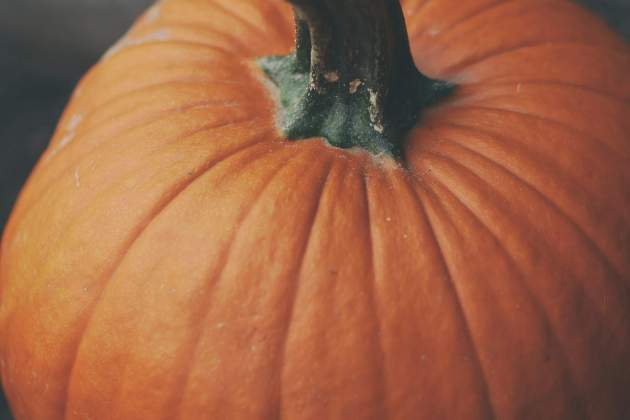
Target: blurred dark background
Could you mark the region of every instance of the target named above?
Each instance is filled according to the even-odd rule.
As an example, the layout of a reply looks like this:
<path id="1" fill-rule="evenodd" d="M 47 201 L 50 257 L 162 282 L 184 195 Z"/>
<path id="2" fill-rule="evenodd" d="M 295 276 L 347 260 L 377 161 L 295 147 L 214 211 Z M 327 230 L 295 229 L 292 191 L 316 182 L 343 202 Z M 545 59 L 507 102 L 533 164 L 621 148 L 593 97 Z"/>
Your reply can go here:
<path id="1" fill-rule="evenodd" d="M 74 86 L 80 77 L 118 37 L 122 35 L 137 15 L 151 4 L 153 0 L 0 0 L 0 232 L 3 227 L 19 190 L 36 160 L 46 146 L 62 110 Z M 630 38 L 630 0 L 579 0 L 584 4 L 599 13 L 624 35 Z M 0 420 L 11 419 L 6 403 L 0 393 Z"/>

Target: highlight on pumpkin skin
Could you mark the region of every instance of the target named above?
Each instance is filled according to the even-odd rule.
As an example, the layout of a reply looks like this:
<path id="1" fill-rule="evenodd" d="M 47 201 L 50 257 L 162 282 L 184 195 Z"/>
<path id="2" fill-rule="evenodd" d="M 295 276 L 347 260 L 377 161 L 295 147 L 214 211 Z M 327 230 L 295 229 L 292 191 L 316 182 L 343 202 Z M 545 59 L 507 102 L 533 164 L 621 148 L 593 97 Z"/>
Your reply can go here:
<path id="1" fill-rule="evenodd" d="M 447 82 L 433 80 L 420 73 L 413 62 L 403 15 L 399 0 L 333 0 L 321 2 L 302 0 L 288 0 L 294 7 L 296 26 L 296 47 L 294 53 L 284 57 L 267 57 L 259 60 L 259 65 L 279 90 L 279 124 L 287 138 L 294 140 L 323 136 L 332 146 L 343 148 L 360 147 L 376 155 L 390 155 L 400 160 L 402 156 L 402 144 L 407 133 L 416 124 L 421 111 L 449 95 L 455 86 Z M 353 18 L 358 9 L 365 19 Z"/>

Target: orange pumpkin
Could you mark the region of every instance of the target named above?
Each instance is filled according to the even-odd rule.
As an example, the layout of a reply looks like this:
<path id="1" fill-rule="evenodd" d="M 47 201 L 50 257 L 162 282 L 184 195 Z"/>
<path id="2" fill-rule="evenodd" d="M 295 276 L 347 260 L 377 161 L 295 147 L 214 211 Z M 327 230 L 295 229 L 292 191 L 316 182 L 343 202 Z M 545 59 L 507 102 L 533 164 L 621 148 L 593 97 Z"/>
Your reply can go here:
<path id="1" fill-rule="evenodd" d="M 402 0 L 413 58 L 424 75 L 456 85 L 454 90 L 424 77 L 429 86 L 444 88 L 446 98 L 424 110 L 414 127 L 396 125 L 400 104 L 414 105 L 406 39 L 396 0 L 293 0 L 303 47 L 292 59 L 311 65 L 299 75 L 317 100 L 339 100 L 342 108 L 302 107 L 305 97 L 279 92 L 257 64 L 262 57 L 290 54 L 295 30 L 290 5 L 280 0 L 165 0 L 153 7 L 80 83 L 47 150 L 24 189 L 3 237 L 0 265 L 0 360 L 3 386 L 17 419 L 467 419 L 623 419 L 630 412 L 630 49 L 590 13 L 566 0 Z M 320 137 L 291 141 L 280 130 L 291 125 L 277 101 L 284 95 L 284 105 L 297 99 L 295 119 L 317 118 Z M 321 129 L 349 109 L 357 115 L 328 130 Z M 333 132 L 351 142 L 334 147 Z"/>

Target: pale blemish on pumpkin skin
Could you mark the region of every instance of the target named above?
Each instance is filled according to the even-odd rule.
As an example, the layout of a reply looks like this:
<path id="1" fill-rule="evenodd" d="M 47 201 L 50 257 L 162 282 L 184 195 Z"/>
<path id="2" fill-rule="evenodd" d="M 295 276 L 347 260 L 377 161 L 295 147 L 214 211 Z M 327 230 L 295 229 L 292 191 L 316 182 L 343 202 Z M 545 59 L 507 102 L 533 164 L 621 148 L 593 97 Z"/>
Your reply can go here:
<path id="1" fill-rule="evenodd" d="M 427 32 L 429 36 L 434 37 L 438 36 L 441 32 L 442 31 L 440 28 L 436 27 L 431 27 Z"/>
<path id="2" fill-rule="evenodd" d="M 110 48 L 103 56 L 101 60 L 105 61 L 129 47 L 139 46 L 154 42 L 164 42 L 170 40 L 171 37 L 168 31 L 164 29 L 161 29 L 138 38 L 131 39 L 124 37 Z"/>
<path id="3" fill-rule="evenodd" d="M 76 168 L 75 172 L 74 173 L 74 177 L 75 185 L 77 189 L 80 188 L 81 184 L 80 173 L 80 168 Z"/>
<path id="4" fill-rule="evenodd" d="M 72 142 L 76 136 L 76 132 L 78 128 L 83 120 L 83 114 L 76 114 L 72 116 L 64 130 L 65 132 L 64 136 L 60 139 L 56 146 L 51 150 L 46 159 L 47 162 L 54 157 Z"/>
<path id="5" fill-rule="evenodd" d="M 161 12 L 161 3 L 158 3 L 149 9 L 145 16 L 145 22 L 148 23 L 152 23 L 159 19 Z"/>

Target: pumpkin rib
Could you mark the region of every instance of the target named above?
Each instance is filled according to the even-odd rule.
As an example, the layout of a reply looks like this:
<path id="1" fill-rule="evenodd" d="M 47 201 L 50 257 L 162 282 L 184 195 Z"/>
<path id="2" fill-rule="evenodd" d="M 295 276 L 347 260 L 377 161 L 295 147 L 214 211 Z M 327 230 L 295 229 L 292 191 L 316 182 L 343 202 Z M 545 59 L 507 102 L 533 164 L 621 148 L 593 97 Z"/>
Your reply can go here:
<path id="1" fill-rule="evenodd" d="M 543 323 L 548 328 L 552 340 L 556 345 L 555 349 L 560 353 L 557 362 L 561 364 L 562 371 L 565 373 L 565 379 L 574 398 L 571 399 L 572 403 L 580 406 L 582 410 L 576 410 L 583 413 L 585 404 L 584 399 L 575 379 L 572 367 L 568 361 L 568 352 L 564 350 L 556 330 L 553 326 L 551 319 L 546 315 L 545 307 L 540 298 L 535 295 L 528 284 L 523 281 L 524 278 L 515 259 L 485 222 L 449 187 L 435 177 L 433 177 L 431 182 L 438 185 L 446 194 L 450 196 L 475 220 L 477 224 L 495 240 L 499 250 L 506 258 L 506 260 L 513 270 L 520 284 L 530 299 L 530 303 L 542 314 Z M 591 417 L 584 417 L 585 420 Z"/>
<path id="2" fill-rule="evenodd" d="M 116 135 L 127 130 L 143 127 L 145 122 L 150 124 L 160 117 L 171 115 L 175 112 L 183 112 L 202 109 L 210 109 L 215 107 L 219 109 L 228 107 L 245 105 L 244 103 L 232 102 L 226 102 L 222 100 L 203 100 L 160 111 L 149 115 L 136 125 L 135 124 L 121 127 L 108 134 L 108 136 Z M 107 125 L 118 118 L 129 115 L 129 111 L 122 111 L 121 113 L 113 115 L 91 126 L 81 125 L 84 129 L 80 130 L 78 126 L 74 134 L 72 142 L 91 136 L 97 131 L 103 128 L 108 128 Z M 51 162 L 70 144 L 60 145 L 58 143 L 47 149 L 43 157 L 45 164 Z M 83 115 L 85 120 L 93 116 L 92 111 L 98 112 L 103 108 L 93 110 Z"/>
<path id="3" fill-rule="evenodd" d="M 552 167 L 554 172 L 555 171 L 559 172 L 570 180 L 573 180 L 573 176 L 567 173 L 560 167 L 551 160 L 545 157 L 541 157 L 539 153 L 530 151 L 525 147 L 528 143 L 524 142 L 518 142 L 519 146 L 524 148 L 523 152 L 525 155 L 530 154 L 532 155 L 530 160 L 540 163 L 540 167 L 535 169 L 538 171 L 544 171 L 545 166 L 546 168 Z M 449 126 L 456 129 L 476 132 L 488 138 L 492 138 L 496 139 L 498 143 L 513 142 L 515 141 L 513 139 L 503 136 L 499 136 L 491 131 L 485 130 L 474 126 L 457 123 L 446 122 L 444 125 Z M 449 141 L 471 150 L 472 152 L 480 154 L 498 164 L 498 160 L 482 153 L 454 139 L 445 138 L 440 141 Z M 611 212 L 618 218 L 626 220 L 627 216 L 618 213 L 616 208 L 608 210 Z M 520 178 L 519 175 L 514 174 L 515 176 Z M 587 195 L 589 191 L 584 190 Z"/>
<path id="4" fill-rule="evenodd" d="M 618 96 L 612 92 L 608 92 L 594 87 L 575 83 L 567 82 L 560 80 L 546 80 L 540 79 L 538 80 L 527 80 L 516 82 L 512 81 L 504 82 L 500 81 L 487 83 L 479 82 L 466 83 L 460 86 L 460 93 L 465 91 L 467 95 L 473 96 L 478 91 L 482 92 L 489 87 L 506 87 L 513 86 L 516 93 L 511 95 L 503 95 L 489 96 L 493 98 L 512 97 L 519 92 L 516 91 L 522 86 L 533 85 L 549 86 L 567 89 L 573 89 L 596 95 L 604 99 L 610 100 L 623 106 L 630 108 L 630 97 Z M 454 104 L 458 101 L 453 101 L 450 103 Z M 468 90 L 474 90 L 471 92 Z"/>
<path id="5" fill-rule="evenodd" d="M 112 179 L 110 185 L 105 189 L 97 192 L 93 200 L 95 200 L 100 196 L 107 193 L 111 190 L 115 188 L 117 183 L 120 182 L 139 169 L 142 168 L 142 164 L 138 164 L 128 171 L 118 174 L 117 177 Z M 20 210 L 23 219 L 28 223 L 29 219 L 30 213 L 35 212 L 38 205 L 48 197 L 44 194 L 39 196 L 37 201 L 29 204 L 31 205 L 25 210 Z M 250 138 L 258 139 L 263 138 L 259 143 L 273 144 L 269 140 L 265 138 L 267 131 L 263 131 Z M 182 140 L 200 133 L 202 133 L 214 128 L 199 128 L 194 132 L 182 137 L 178 137 L 177 140 Z M 71 226 L 75 217 L 69 217 L 63 231 L 69 231 L 69 226 Z M 77 214 L 79 214 L 89 205 L 86 203 L 77 209 Z M 46 191 L 47 192 L 52 189 L 55 185 L 49 185 Z M 252 142 L 252 145 L 259 142 Z M 61 175 L 59 179 L 64 178 Z M 76 216 L 75 214 L 68 216 Z"/>
<path id="6" fill-rule="evenodd" d="M 589 313 L 595 312 L 598 315 L 597 320 L 599 331 L 603 331 L 606 336 L 610 339 L 620 336 L 617 331 L 621 328 L 622 336 L 626 329 L 627 331 L 627 326 L 620 326 L 618 322 L 603 322 L 607 319 L 603 312 L 597 304 L 598 300 L 597 299 L 593 299 L 583 286 L 584 283 L 579 283 L 578 287 L 582 298 L 586 299 L 587 302 L 591 304 Z M 593 373 L 599 373 L 599 370 L 592 371 L 592 366 L 591 368 L 591 372 L 582 372 L 580 376 L 582 380 L 581 383 L 586 384 L 585 387 L 579 385 L 580 392 L 579 397 L 584 400 L 583 402 L 584 406 L 590 410 L 595 409 L 593 404 L 586 404 L 589 398 L 586 396 L 591 394 L 598 389 L 590 385 L 595 380 L 599 381 L 596 383 L 605 383 L 606 379 L 605 376 L 600 376 L 592 377 Z M 437 156 L 435 157 L 447 163 L 451 166 L 458 167 L 468 172 L 465 167 L 463 167 L 457 162 L 445 156 Z M 575 267 L 570 264 L 566 264 L 565 269 L 575 272 Z M 488 183 L 481 179 L 475 173 L 470 174 L 487 185 Z M 598 279 L 605 282 L 606 281 L 597 276 L 595 276 L 588 280 Z M 588 357 L 592 359 L 593 357 L 597 358 L 600 354 L 593 354 Z M 604 308 L 608 306 L 607 300 L 604 300 L 603 304 Z M 620 304 L 621 310 L 623 310 L 624 306 L 623 302 L 619 302 Z M 599 398 L 608 398 L 607 393 Z M 604 400 L 604 404 L 610 403 L 612 401 Z M 549 247 L 548 250 L 553 250 L 553 247 Z M 496 191 L 490 186 L 491 191 Z M 588 418 L 594 418 L 591 414 Z M 527 228 L 523 228 L 520 230 L 527 230 Z M 502 201 L 506 202 L 505 197 Z M 629 294 L 625 293 L 623 294 L 627 296 Z M 609 325 L 613 324 L 614 328 Z M 438 183 L 444 184 L 442 181 Z M 532 244 L 532 248 L 536 245 Z M 587 348 L 581 350 L 589 350 Z M 576 381 L 577 385 L 580 382 Z M 626 301 L 629 299 L 622 299 Z M 617 357 L 619 357 L 618 352 L 617 353 Z M 449 189 L 452 194 L 453 192 Z"/>
<path id="7" fill-rule="evenodd" d="M 92 318 L 108 284 L 134 245 L 142 235 L 151 225 L 179 196 L 218 164 L 260 145 L 270 146 L 265 140 L 256 140 L 252 143 L 242 145 L 231 151 L 227 155 L 216 158 L 210 160 L 194 174 L 189 178 L 174 186 L 172 190 L 159 202 L 154 207 L 145 220 L 138 224 L 125 243 L 121 248 L 110 269 L 102 278 L 100 290 L 94 300 L 86 311 L 87 315 L 77 336 L 77 344 L 73 352 L 72 363 L 68 376 L 68 383 L 66 387 L 65 396 L 61 399 L 67 402 L 62 417 L 66 418 L 69 399 L 69 391 L 80 351 L 81 344 Z M 275 149 L 268 153 L 273 153 Z"/>
<path id="8" fill-rule="evenodd" d="M 517 53 L 526 50 L 534 50 L 538 48 L 544 48 L 552 46 L 576 46 L 582 48 L 596 48 L 600 50 L 603 48 L 596 44 L 589 44 L 582 41 L 574 41 L 566 40 L 564 41 L 536 41 L 526 42 L 506 49 L 502 48 L 493 50 L 478 57 L 474 57 L 460 61 L 444 67 L 441 71 L 445 74 L 449 74 L 457 76 L 457 73 L 461 73 L 474 66 L 485 63 L 489 60 L 499 57 L 503 57 L 513 53 Z M 607 50 L 607 52 L 623 52 L 613 49 Z"/>
<path id="9" fill-rule="evenodd" d="M 27 202 L 27 207 L 23 209 L 21 204 L 19 204 L 22 218 L 26 219 L 28 215 L 45 197 L 46 193 L 52 189 L 57 183 L 69 174 L 77 163 L 83 161 L 92 154 L 111 144 L 105 141 L 100 143 L 95 147 L 77 157 L 71 164 L 67 165 L 61 170 L 57 176 L 52 179 L 47 181 L 40 193 L 36 195 L 33 201 Z M 165 141 L 167 145 L 175 141 L 179 141 L 198 134 L 208 131 L 232 125 L 237 125 L 249 123 L 258 120 L 258 118 L 249 118 L 241 120 L 219 124 L 207 124 L 190 131 L 182 134 L 170 140 Z M 118 179 L 129 174 L 129 172 L 121 175 Z M 147 125 L 151 123 L 150 121 Z"/>
<path id="10" fill-rule="evenodd" d="M 191 75 L 181 76 L 171 78 L 167 78 L 161 81 L 157 81 L 135 87 L 129 90 L 123 90 L 110 97 L 104 96 L 102 102 L 97 102 L 91 107 L 99 107 L 105 104 L 112 100 L 119 99 L 124 96 L 137 93 L 146 87 L 153 88 L 174 83 L 180 83 L 195 84 L 200 85 L 207 89 L 213 84 L 220 85 L 245 86 L 249 85 L 253 87 L 256 86 L 251 79 L 245 78 L 240 80 L 220 79 L 210 78 L 204 75 Z M 162 68 L 174 71 L 174 72 L 180 69 L 176 66 L 169 65 Z M 180 68 L 189 70 L 192 63 L 186 63 L 186 66 L 180 66 Z M 201 71 L 207 70 L 206 66 L 199 65 L 197 69 Z M 112 86 L 104 85 L 102 89 L 106 90 Z M 256 102 L 261 100 L 257 98 L 252 98 L 252 102 Z M 158 68 L 154 70 L 160 70 Z"/>
<path id="11" fill-rule="evenodd" d="M 197 62 L 203 61 L 214 68 L 227 67 L 231 70 L 235 67 L 242 68 L 243 57 L 223 48 L 193 41 L 180 41 L 172 39 L 155 42 L 146 42 L 140 45 L 129 45 L 110 57 L 102 60 L 84 76 L 93 84 L 88 88 L 98 91 L 98 95 L 104 94 L 93 79 L 104 74 L 111 79 L 124 80 L 124 76 L 128 76 L 130 71 L 136 71 L 132 74 L 137 74 L 138 68 L 149 68 L 153 70 L 178 64 L 186 63 L 185 59 Z M 84 91 L 87 86 L 81 92 L 82 96 L 86 96 Z"/>
<path id="12" fill-rule="evenodd" d="M 255 39 L 260 39 L 264 44 L 266 39 L 267 42 L 274 42 L 268 39 L 268 33 L 266 32 L 266 28 L 262 28 L 248 20 L 238 13 L 234 12 L 234 10 L 230 10 L 221 3 L 215 0 L 214 0 L 209 3 L 213 6 L 219 9 L 228 15 L 241 22 L 255 33 L 259 34 Z"/>
<path id="13" fill-rule="evenodd" d="M 412 10 L 410 4 L 409 6 L 410 1 L 406 1 L 404 5 L 404 11 L 405 16 L 417 16 L 425 8 L 431 3 L 431 0 L 423 0 L 421 1 L 419 0 L 414 2 L 415 6 Z M 416 3 L 420 3 L 419 5 Z"/>
<path id="14" fill-rule="evenodd" d="M 494 10 L 505 6 L 510 7 L 514 4 L 519 3 L 516 7 L 523 3 L 523 0 L 500 0 L 481 8 L 462 19 L 456 21 L 450 26 L 443 28 L 439 35 L 443 35 L 452 31 L 462 24 L 475 19 L 482 20 L 478 24 L 466 29 L 466 33 L 475 33 L 487 26 L 487 17 L 482 15 L 488 12 L 497 11 Z M 498 11 L 498 16 L 491 16 L 498 22 L 509 18 L 522 17 L 524 13 L 529 13 L 534 12 L 539 15 L 541 7 L 547 8 L 551 10 L 563 9 L 568 7 L 575 8 L 573 4 L 567 1 L 560 2 L 555 0 L 527 0 L 528 7 L 527 8 L 514 11 L 509 9 L 506 11 Z M 579 25 L 579 19 L 576 19 L 575 25 Z"/>
<path id="15" fill-rule="evenodd" d="M 99 151 L 103 148 L 108 146 L 108 142 L 104 141 L 99 143 L 91 149 L 75 158 L 71 163 L 59 169 L 58 173 L 45 182 L 41 188 L 35 191 L 28 196 L 24 195 L 21 197 L 16 206 L 16 210 L 19 210 L 23 218 L 26 218 L 31 211 L 39 202 L 45 198 L 46 193 L 54 187 L 56 183 L 68 175 L 76 165 L 84 160 L 92 154 Z M 251 119 L 247 118 L 239 121 L 232 121 L 226 124 L 219 124 L 215 126 L 208 125 L 197 128 L 202 131 L 194 131 L 182 134 L 181 140 L 202 132 L 231 125 L 247 124 L 247 123 L 258 120 L 258 118 Z M 146 121 L 133 127 L 125 127 L 126 130 L 142 129 L 150 125 L 155 121 Z M 37 162 L 37 170 L 41 167 L 43 161 Z M 103 136 L 108 138 L 112 137 L 111 132 L 110 135 Z M 181 139 L 176 137 L 173 141 Z M 171 140 L 165 143 L 170 144 Z"/>
<path id="16" fill-rule="evenodd" d="M 627 141 L 627 137 L 630 132 L 630 120 L 626 119 L 628 115 L 627 110 L 594 95 L 590 98 L 569 95 L 561 90 L 556 92 L 538 92 L 534 94 L 526 94 L 519 96 L 510 96 L 497 100 L 491 97 L 484 98 L 476 103 L 481 106 L 494 107 L 520 112 L 531 115 L 538 115 L 573 127 L 577 131 L 585 134 L 593 139 L 604 141 L 622 157 L 630 158 L 630 145 Z M 541 111 L 540 106 L 541 101 L 545 103 L 550 107 L 547 111 Z M 576 116 L 583 116 L 577 119 Z"/>
<path id="17" fill-rule="evenodd" d="M 167 30 L 172 29 L 194 29 L 195 32 L 200 32 L 206 34 L 207 38 L 222 37 L 228 41 L 230 45 L 220 46 L 216 46 L 223 48 L 230 48 L 236 50 L 242 50 L 237 55 L 250 56 L 254 56 L 258 54 L 257 49 L 253 46 L 243 42 L 239 37 L 226 33 L 214 30 L 207 25 L 194 22 L 184 22 L 171 18 L 163 19 L 153 24 L 156 28 L 162 28 Z M 207 44 L 210 46 L 215 46 L 215 44 Z"/>
<path id="18" fill-rule="evenodd" d="M 137 80 L 129 79 L 125 81 L 128 86 L 120 83 L 120 81 L 101 81 L 95 85 L 109 94 L 100 94 L 98 100 L 85 104 L 78 104 L 78 108 L 97 108 L 112 101 L 128 95 L 136 94 L 142 92 L 146 88 L 153 88 L 178 83 L 196 84 L 203 85 L 205 91 L 213 84 L 220 86 L 237 86 L 239 85 L 255 87 L 254 80 L 248 77 L 244 77 L 237 79 L 218 78 L 210 76 L 211 64 L 216 64 L 213 62 L 209 62 L 200 63 L 189 62 L 184 65 L 173 65 L 172 63 L 153 67 L 153 71 L 163 71 L 162 75 L 154 80 Z M 224 69 L 232 74 L 243 70 L 243 65 L 240 63 L 234 63 L 239 65 Z M 125 75 L 129 74 L 137 64 L 132 62 L 131 65 L 125 67 L 119 72 Z M 255 103 L 257 98 L 252 98 L 252 102 Z M 191 73 L 191 68 L 197 71 Z"/>
<path id="19" fill-rule="evenodd" d="M 250 205 L 239 215 L 239 219 L 230 237 L 229 244 L 221 253 L 220 262 L 208 275 L 208 286 L 207 291 L 202 299 L 203 303 L 196 329 L 193 334 L 195 338 L 191 340 L 191 346 L 187 350 L 186 365 L 183 370 L 186 373 L 178 383 L 177 388 L 181 391 L 174 397 L 174 401 L 170 404 L 173 408 L 172 417 L 168 418 L 178 419 L 182 418 L 181 412 L 183 409 L 184 399 L 190 380 L 190 368 L 198 357 L 199 349 L 207 321 L 211 313 L 211 300 L 214 294 L 214 289 L 220 281 L 226 267 L 230 258 L 235 240 L 242 227 L 256 204 L 263 196 L 268 187 L 287 165 L 292 158 L 287 158 L 272 171 L 264 182 L 259 192 L 256 193 Z M 247 162 L 250 164 L 254 162 Z"/>
<path id="20" fill-rule="evenodd" d="M 312 217 L 307 225 L 309 226 L 303 248 L 299 254 L 295 280 L 294 285 L 289 292 L 288 299 L 290 302 L 287 317 L 286 327 L 279 334 L 283 335 L 281 337 L 276 366 L 276 370 L 278 373 L 278 399 L 277 406 L 272 412 L 277 413 L 276 420 L 282 420 L 282 408 L 284 405 L 284 391 L 285 387 L 284 382 L 285 362 L 287 354 L 287 346 L 291 332 L 291 326 L 293 322 L 297 297 L 302 283 L 300 280 L 303 274 L 306 257 L 312 238 L 313 233 L 322 205 L 322 198 L 329 183 L 330 178 L 338 162 L 334 160 L 323 173 L 321 187 L 316 195 L 316 204 Z M 345 171 L 347 165 L 342 161 L 343 165 L 339 170 L 340 172 Z"/>
<path id="21" fill-rule="evenodd" d="M 443 35 L 454 30 L 457 26 L 485 13 L 487 11 L 489 11 L 500 5 L 508 3 L 515 1 L 516 0 L 496 0 L 495 2 L 487 4 L 482 7 L 467 14 L 452 22 L 447 26 L 441 29 L 440 34 Z M 417 29 L 411 36 L 413 40 L 413 38 L 419 37 L 423 34 Z"/>
<path id="22" fill-rule="evenodd" d="M 99 114 L 112 108 L 116 109 L 124 105 L 127 100 L 134 99 L 131 95 L 135 95 L 135 93 L 130 94 L 123 94 L 115 98 L 110 102 L 95 107 L 84 113 L 79 114 L 83 117 L 82 123 L 78 126 L 74 132 L 74 138 L 77 139 L 88 136 L 104 127 L 122 117 L 129 117 L 130 111 L 127 109 L 100 119 L 96 118 Z M 206 105 L 211 108 L 215 105 L 219 108 L 223 107 L 230 108 L 237 106 L 247 107 L 250 103 L 223 99 L 204 99 L 181 104 L 170 108 L 160 110 L 146 116 L 143 115 L 142 122 L 148 122 L 155 121 L 158 117 L 170 115 L 177 111 L 187 111 L 197 109 Z M 139 89 L 141 96 L 145 91 L 157 89 L 159 91 L 167 85 L 183 85 L 187 84 L 192 86 L 204 84 L 204 82 L 196 82 L 179 80 L 173 83 L 152 85 L 146 87 L 147 89 Z M 139 126 L 133 125 L 126 125 L 113 132 L 116 134 L 120 131 L 137 128 Z M 144 109 L 137 109 L 138 113 L 143 113 Z M 97 119 L 97 121 L 90 124 L 91 119 Z"/>
<path id="23" fill-rule="evenodd" d="M 281 23 L 284 29 L 279 29 L 278 25 L 271 25 L 276 31 L 280 30 L 281 32 L 277 34 L 279 39 L 289 38 L 293 38 L 295 29 L 294 22 L 293 20 L 284 18 L 287 8 L 284 4 L 278 1 L 268 1 L 263 4 L 269 7 L 264 9 L 260 12 L 266 17 L 266 21 Z M 261 5 L 257 3 L 257 7 L 261 8 Z"/>
<path id="24" fill-rule="evenodd" d="M 552 119 L 548 117 L 532 114 L 522 111 L 505 108 L 498 108 L 481 105 L 466 105 L 457 108 L 475 109 L 493 112 L 505 113 L 517 115 L 526 118 L 534 119 L 563 129 L 570 133 L 588 141 L 595 143 L 606 150 L 614 160 L 625 159 L 627 154 L 623 151 L 613 149 L 609 144 L 600 138 L 591 136 L 590 134 L 570 126 L 560 121 Z"/>
<path id="25" fill-rule="evenodd" d="M 430 238 L 433 243 L 438 255 L 439 263 L 443 268 L 448 289 L 454 299 L 456 311 L 458 317 L 462 325 L 464 334 L 471 350 L 473 355 L 473 360 L 480 377 L 481 392 L 480 392 L 487 414 L 488 420 L 497 420 L 498 418 L 493 404 L 488 380 L 482 365 L 474 338 L 461 300 L 446 257 L 443 246 L 438 237 L 435 227 L 436 220 L 432 219 L 426 207 L 425 200 L 428 202 L 432 199 L 423 199 L 418 190 L 418 188 L 424 191 L 428 196 L 432 196 L 438 207 L 442 208 L 438 198 L 430 189 L 426 182 L 417 178 L 415 183 L 411 186 L 411 190 L 416 201 L 418 208 L 426 221 L 427 222 Z"/>
<path id="26" fill-rule="evenodd" d="M 155 40 L 144 42 L 128 44 L 129 45 L 122 45 L 116 52 L 105 59 L 105 61 L 116 56 L 120 57 L 125 53 L 137 49 L 141 49 L 150 46 L 160 46 L 169 45 L 173 46 L 184 45 L 192 46 L 213 51 L 223 54 L 232 59 L 237 60 L 241 59 L 235 53 L 224 48 L 216 46 L 212 46 L 208 44 L 200 42 L 174 39 L 170 39 L 166 40 Z"/>
<path id="27" fill-rule="evenodd" d="M 618 281 L 619 287 L 614 287 L 622 295 L 629 296 L 628 289 L 624 283 L 622 278 L 615 268 L 597 245 L 578 227 L 576 227 L 574 222 L 567 217 L 561 217 L 567 222 L 574 232 L 584 240 L 585 239 L 584 243 L 591 251 L 595 251 L 596 256 L 603 266 L 602 268 L 610 275 L 611 273 Z M 459 169 L 471 175 L 485 186 L 495 191 L 497 190 L 488 182 L 474 171 L 458 161 L 448 156 L 432 151 L 427 151 L 426 153 L 448 163 L 449 166 Z M 589 293 L 586 293 L 586 289 L 581 283 L 579 286 L 585 299 L 590 303 L 601 319 L 605 319 L 604 313 L 595 302 L 597 301 L 592 298 Z M 449 189 L 450 193 L 454 195 L 463 203 L 463 200 Z M 434 177 L 435 181 L 448 188 L 445 184 Z M 570 265 L 565 266 L 571 271 L 574 271 L 574 267 Z M 551 208 L 562 215 L 556 206 Z M 505 202 L 508 198 L 501 196 Z"/>
<path id="28" fill-rule="evenodd" d="M 558 130 L 566 132 L 570 135 L 559 139 L 567 147 L 571 147 L 567 139 L 571 138 L 577 135 L 582 136 L 589 141 L 583 143 L 587 143 L 587 150 L 584 151 L 583 156 L 590 158 L 595 157 L 594 152 L 597 152 L 597 163 L 610 158 L 619 168 L 625 166 L 625 160 L 614 151 L 604 145 L 595 139 L 583 133 L 576 133 L 574 129 L 570 129 L 569 127 L 551 123 L 537 116 L 530 116 L 534 119 L 537 119 L 544 123 L 549 125 L 554 130 Z M 520 141 L 513 137 L 500 136 L 494 131 L 488 128 L 481 128 L 481 126 L 473 124 L 469 122 L 451 122 L 456 119 L 452 118 L 448 120 L 441 120 L 435 121 L 442 126 L 465 130 L 470 130 L 475 131 L 490 138 L 500 138 L 510 141 L 514 141 L 526 149 L 528 154 L 534 154 L 541 159 L 545 159 L 550 164 L 550 160 L 545 158 L 550 152 L 545 152 L 539 153 L 528 147 L 528 143 L 524 141 Z M 494 112 L 503 113 L 503 109 L 474 106 L 476 109 L 483 112 Z M 472 106 L 460 107 L 469 110 L 473 108 Z M 512 113 L 519 118 L 523 117 L 520 114 Z"/>
<path id="29" fill-rule="evenodd" d="M 231 18 L 230 32 L 237 34 L 251 34 L 250 42 L 263 50 L 271 43 L 280 43 L 282 39 L 274 36 L 263 28 L 253 24 L 215 1 L 207 1 L 200 4 L 199 2 L 190 2 L 192 7 L 197 8 L 193 16 L 189 16 L 191 23 L 210 26 L 216 21 L 221 22 Z M 218 33 L 233 38 L 237 36 L 223 30 L 217 29 Z M 203 17 L 208 16 L 209 20 L 192 20 L 200 16 Z M 203 5 L 203 10 L 199 10 L 201 5 Z M 240 28 L 234 26 L 240 24 Z M 171 15 L 171 13 L 166 13 L 166 15 Z M 184 6 L 179 5 L 180 8 Z"/>
<path id="30" fill-rule="evenodd" d="M 147 116 L 141 121 L 146 122 L 154 121 L 162 117 L 170 115 L 176 112 L 184 112 L 203 109 L 218 109 L 244 106 L 247 104 L 240 102 L 227 102 L 224 100 L 217 100 L 208 99 L 204 100 L 196 101 L 166 109 L 162 109 Z M 110 116 L 91 125 L 87 124 L 82 125 L 85 129 L 76 131 L 76 139 L 94 134 L 94 132 L 107 127 L 107 124 L 117 121 L 129 115 L 129 111 L 125 110 Z M 110 135 L 115 135 L 122 131 L 137 128 L 137 126 L 131 125 L 121 127 Z M 87 113 L 86 118 L 91 117 Z"/>
<path id="31" fill-rule="evenodd" d="M 90 107 L 90 109 L 81 114 L 83 119 L 81 125 L 77 127 L 76 134 L 85 134 L 80 128 L 85 126 L 85 122 L 99 112 L 102 112 L 104 108 L 114 107 L 127 100 L 130 96 L 141 95 L 155 89 L 180 85 L 201 86 L 205 87 L 209 84 L 215 83 L 220 84 L 238 84 L 237 80 L 233 82 L 229 81 L 204 79 L 202 78 L 179 78 L 157 83 L 153 83 L 146 85 L 127 91 L 121 93 L 101 103 L 97 103 Z M 116 115 L 105 120 L 99 121 L 99 125 L 104 125 L 120 115 Z M 258 103 L 257 98 L 253 98 L 253 103 Z M 216 104 L 220 103 L 220 100 L 215 100 Z M 248 105 L 246 102 L 241 105 Z M 230 101 L 230 105 L 235 102 Z M 262 98 L 259 102 L 263 102 Z"/>
<path id="32" fill-rule="evenodd" d="M 389 418 L 388 408 L 388 388 L 386 382 L 387 378 L 386 369 L 386 356 L 382 339 L 382 329 L 379 305 L 377 295 L 377 271 L 375 265 L 375 259 L 378 254 L 374 248 L 374 230 L 371 207 L 373 202 L 370 198 L 369 180 L 366 167 L 362 176 L 362 186 L 365 199 L 366 216 L 365 219 L 366 223 L 367 241 L 366 248 L 370 255 L 369 259 L 372 263 L 370 269 L 372 279 L 365 279 L 366 287 L 366 293 L 369 305 L 372 309 L 371 313 L 373 326 L 373 341 L 377 355 L 378 367 L 378 381 L 380 384 L 378 394 L 380 398 L 376 414 L 378 419 L 385 419 Z"/>
<path id="33" fill-rule="evenodd" d="M 594 239 L 563 209 L 549 197 L 540 190 L 530 183 L 517 175 L 507 167 L 477 151 L 466 146 L 455 140 L 445 137 L 443 141 L 454 145 L 461 150 L 479 157 L 491 165 L 497 168 L 513 179 L 521 184 L 532 193 L 540 198 L 551 209 L 567 222 L 583 240 L 587 246 L 598 258 L 603 264 L 614 276 L 620 285 L 624 286 L 620 272 L 620 270 L 598 242 Z M 473 174 L 483 182 L 489 185 L 480 175 L 463 163 L 458 161 L 442 153 L 433 150 L 427 153 L 429 153 L 450 161 L 452 165 L 458 166 Z M 620 288 L 627 294 L 628 290 L 625 286 Z"/>

